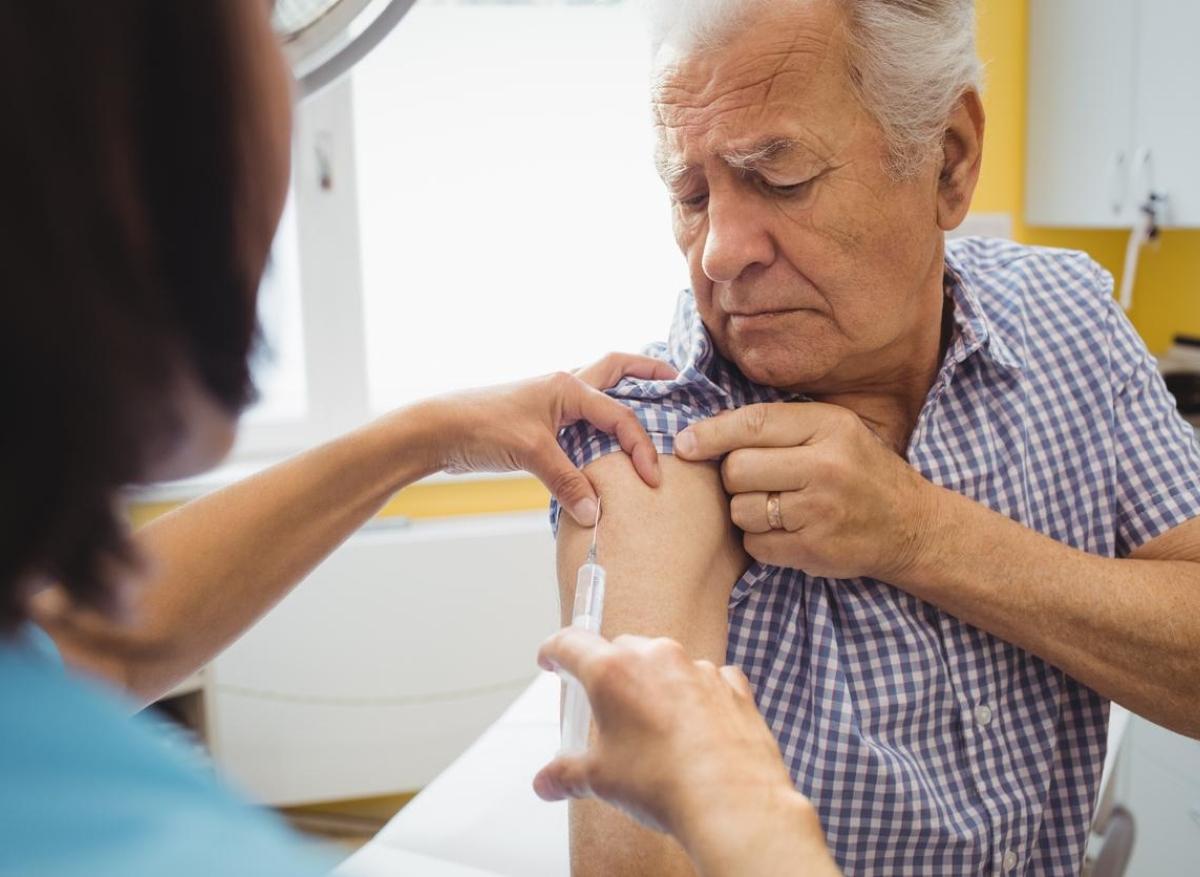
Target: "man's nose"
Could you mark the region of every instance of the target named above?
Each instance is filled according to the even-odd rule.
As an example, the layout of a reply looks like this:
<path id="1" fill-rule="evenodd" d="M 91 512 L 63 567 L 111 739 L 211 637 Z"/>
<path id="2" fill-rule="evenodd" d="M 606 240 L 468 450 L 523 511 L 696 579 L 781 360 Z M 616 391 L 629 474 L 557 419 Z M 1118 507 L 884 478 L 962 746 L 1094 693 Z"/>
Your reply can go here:
<path id="1" fill-rule="evenodd" d="M 702 262 L 702 266 L 706 276 L 715 283 L 732 282 L 754 265 L 769 266 L 775 258 L 775 246 L 766 228 L 761 214 L 763 206 L 754 204 L 751 199 L 729 194 L 724 197 L 710 196 L 708 207 L 708 228 Z"/>

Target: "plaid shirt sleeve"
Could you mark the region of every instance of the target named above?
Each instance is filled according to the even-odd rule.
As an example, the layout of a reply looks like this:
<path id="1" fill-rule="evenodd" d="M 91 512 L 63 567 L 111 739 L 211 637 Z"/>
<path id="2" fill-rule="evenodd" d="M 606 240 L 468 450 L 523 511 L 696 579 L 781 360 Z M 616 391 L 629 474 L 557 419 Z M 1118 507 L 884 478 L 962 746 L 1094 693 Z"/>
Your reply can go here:
<path id="1" fill-rule="evenodd" d="M 735 406 L 731 394 L 722 384 L 711 343 L 695 311 L 691 296 L 686 292 L 682 297 L 672 326 L 670 342 L 650 345 L 645 354 L 668 362 L 679 371 L 678 378 L 667 381 L 624 380 L 606 393 L 631 408 L 649 435 L 660 454 L 673 455 L 675 436 L 689 426 Z M 604 456 L 621 450 L 618 439 L 581 421 L 565 429 L 559 434 L 559 443 L 575 465 L 581 468 Z M 550 513 L 551 523 L 556 533 L 560 509 L 558 502 L 552 502 Z"/>
<path id="2" fill-rule="evenodd" d="M 1123 558 L 1148 541 L 1189 520 L 1200 515 L 1200 450 L 1194 430 L 1180 415 L 1151 354 L 1119 306 L 1111 302 L 1113 365 L 1117 386 L 1113 413 L 1114 421 L 1116 554 Z"/>

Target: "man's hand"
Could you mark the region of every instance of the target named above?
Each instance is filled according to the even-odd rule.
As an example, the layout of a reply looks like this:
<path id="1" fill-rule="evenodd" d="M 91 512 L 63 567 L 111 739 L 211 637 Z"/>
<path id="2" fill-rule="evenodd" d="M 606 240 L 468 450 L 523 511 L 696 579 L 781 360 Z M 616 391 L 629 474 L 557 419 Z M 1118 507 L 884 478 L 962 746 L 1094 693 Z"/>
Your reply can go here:
<path id="1" fill-rule="evenodd" d="M 593 365 L 570 374 L 565 372 L 508 385 L 433 399 L 418 406 L 433 422 L 426 453 L 432 460 L 432 469 L 454 472 L 528 471 L 540 480 L 579 524 L 590 528 L 596 520 L 596 492 L 586 476 L 576 468 L 557 444 L 558 431 L 581 420 L 616 436 L 641 478 L 649 485 L 657 487 L 662 479 L 655 446 L 631 409 L 601 392 L 628 377 L 655 380 L 672 380 L 678 373 L 667 363 L 648 357 L 614 353 Z"/>
<path id="2" fill-rule="evenodd" d="M 892 582 L 917 561 L 940 491 L 884 445 L 854 413 L 841 407 L 818 403 L 780 403 L 748 406 L 696 424 L 675 438 L 676 455 L 687 460 L 711 460 L 723 457 L 722 480 L 731 498 L 732 521 L 745 532 L 745 551 L 762 563 L 805 570 L 810 575 L 844 579 L 864 576 Z M 772 529 L 768 505 L 772 493 L 779 493 L 778 517 Z"/>
<path id="3" fill-rule="evenodd" d="M 538 656 L 543 668 L 569 673 L 583 684 L 594 709 L 595 732 L 592 748 L 581 756 L 562 756 L 543 769 L 535 779 L 535 790 L 544 799 L 600 797 L 649 827 L 675 835 L 702 875 L 821 874 L 833 872 L 818 819 L 810 803 L 794 789 L 775 740 L 756 707 L 746 677 L 738 670 L 689 659 L 678 642 L 623 635 L 610 643 L 597 635 L 568 627 L 549 639 Z"/>

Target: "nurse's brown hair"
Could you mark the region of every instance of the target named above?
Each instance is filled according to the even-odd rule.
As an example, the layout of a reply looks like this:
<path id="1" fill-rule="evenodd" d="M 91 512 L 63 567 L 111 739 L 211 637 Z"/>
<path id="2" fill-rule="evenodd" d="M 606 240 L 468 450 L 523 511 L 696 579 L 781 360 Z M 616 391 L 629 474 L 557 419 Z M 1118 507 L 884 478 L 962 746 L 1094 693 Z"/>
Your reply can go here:
<path id="1" fill-rule="evenodd" d="M 239 250 L 239 200 L 248 183 L 237 140 L 244 130 L 233 25 L 233 0 L 0 0 L 0 404 L 5 412 L 0 427 L 0 632 L 12 632 L 24 618 L 22 589 L 38 579 L 58 581 L 79 603 L 105 609 L 112 576 L 132 560 L 117 499 L 122 486 L 137 482 L 180 438 L 180 418 L 171 401 L 184 375 L 192 377 L 229 412 L 239 411 L 253 395 L 248 362 L 256 335 L 255 300 L 258 267 Z"/>

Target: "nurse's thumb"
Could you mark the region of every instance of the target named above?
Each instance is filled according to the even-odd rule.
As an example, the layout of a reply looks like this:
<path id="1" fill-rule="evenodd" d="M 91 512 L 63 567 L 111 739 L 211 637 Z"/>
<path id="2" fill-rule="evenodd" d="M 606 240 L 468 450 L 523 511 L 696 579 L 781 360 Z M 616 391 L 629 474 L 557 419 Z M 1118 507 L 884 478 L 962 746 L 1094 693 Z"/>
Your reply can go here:
<path id="1" fill-rule="evenodd" d="M 596 524 L 598 508 L 595 490 L 587 478 L 569 459 L 556 443 L 541 458 L 533 461 L 529 469 L 550 491 L 562 506 L 581 527 L 590 528 Z"/>
<path id="2" fill-rule="evenodd" d="M 546 801 L 558 801 L 568 798 L 589 798 L 594 794 L 588 781 L 587 755 L 560 756 L 540 771 L 534 779 L 533 786 L 537 796 Z"/>

